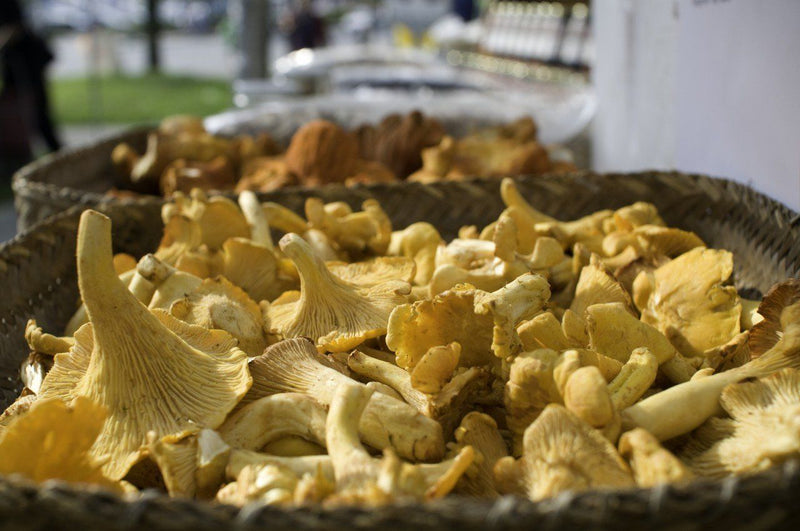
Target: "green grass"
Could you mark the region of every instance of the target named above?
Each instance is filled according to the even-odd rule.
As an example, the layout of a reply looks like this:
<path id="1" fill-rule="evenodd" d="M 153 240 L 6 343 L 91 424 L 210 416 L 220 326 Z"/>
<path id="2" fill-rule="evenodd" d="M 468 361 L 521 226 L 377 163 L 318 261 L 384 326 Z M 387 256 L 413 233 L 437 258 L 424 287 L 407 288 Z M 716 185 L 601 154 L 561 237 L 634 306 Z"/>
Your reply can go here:
<path id="1" fill-rule="evenodd" d="M 232 106 L 230 81 L 158 75 L 148 75 L 140 77 L 109 76 L 95 79 L 84 78 L 51 80 L 50 88 L 55 116 L 58 124 L 107 123 L 151 123 L 173 114 L 207 115 L 219 112 Z"/>

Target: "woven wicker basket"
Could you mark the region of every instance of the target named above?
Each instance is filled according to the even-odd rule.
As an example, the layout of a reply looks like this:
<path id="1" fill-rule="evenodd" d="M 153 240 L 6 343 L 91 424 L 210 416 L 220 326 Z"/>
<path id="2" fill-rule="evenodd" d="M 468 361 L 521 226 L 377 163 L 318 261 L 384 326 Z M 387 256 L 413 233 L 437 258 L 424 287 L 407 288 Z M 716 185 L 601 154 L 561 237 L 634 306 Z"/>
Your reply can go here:
<path id="1" fill-rule="evenodd" d="M 408 112 L 416 108 L 437 119 L 450 135 L 463 136 L 479 128 L 510 122 L 518 115 L 490 100 L 469 106 L 462 102 L 438 98 L 431 101 L 395 101 L 360 102 L 351 98 L 326 97 L 289 105 L 276 105 L 239 111 L 233 111 L 209 117 L 205 121 L 211 131 L 222 136 L 268 132 L 282 145 L 288 145 L 294 132 L 307 122 L 319 118 L 330 120 L 348 129 L 353 129 L 362 123 L 377 123 L 390 112 Z M 111 153 L 116 144 L 127 142 L 138 152 L 144 152 L 148 128 L 136 128 L 80 148 L 67 150 L 43 158 L 23 168 L 14 176 L 13 187 L 18 218 L 18 230 L 23 231 L 39 221 L 75 205 L 94 206 L 111 202 L 127 204 L 129 200 L 112 199 L 103 194 L 113 186 L 122 184 L 111 163 Z M 587 165 L 586 138 L 580 136 L 567 145 L 579 165 Z M 161 198 L 151 196 L 150 201 L 161 203 Z"/>
<path id="2" fill-rule="evenodd" d="M 697 482 L 680 487 L 566 494 L 540 503 L 506 497 L 490 503 L 455 498 L 424 506 L 392 506 L 376 510 L 352 509 L 325 510 L 309 509 L 287 511 L 264 507 L 235 508 L 174 499 L 148 492 L 129 503 L 105 492 L 79 490 L 55 482 L 36 487 L 16 478 L 0 478 L 0 529 L 191 529 L 288 529 L 299 531 L 348 528 L 369 530 L 398 529 L 544 529 L 588 527 L 603 529 L 625 527 L 629 529 L 797 529 L 800 524 L 800 465 L 793 461 L 749 478 Z M 519 179 L 519 188 L 535 207 L 563 219 L 571 219 L 602 208 L 616 208 L 640 199 L 655 203 L 668 224 L 695 231 L 712 246 L 728 248 L 735 254 L 735 284 L 741 291 L 764 292 L 774 282 L 797 275 L 800 270 L 800 232 L 794 212 L 744 186 L 727 181 L 675 173 L 647 173 L 631 175 L 580 173 L 568 176 Z M 27 352 L 23 334 L 27 318 L 34 317 L 47 330 L 56 331 L 65 325 L 77 300 L 74 248 L 80 208 L 76 207 L 43 223 L 0 248 L 5 296 L 0 303 L 0 398 L 6 407 L 19 391 L 18 369 Z M 378 198 L 397 227 L 421 220 L 432 222 L 450 239 L 463 224 L 485 225 L 500 213 L 499 183 L 495 180 L 476 180 L 460 183 L 373 185 L 352 189 L 329 187 L 318 191 L 266 193 L 261 199 L 278 201 L 300 212 L 306 196 L 316 195 L 327 201 L 344 200 L 356 206 L 367 197 Z M 161 231 L 158 202 L 147 200 L 127 205 L 107 205 L 102 209 L 113 219 L 115 250 L 140 255 L 156 247 Z"/>

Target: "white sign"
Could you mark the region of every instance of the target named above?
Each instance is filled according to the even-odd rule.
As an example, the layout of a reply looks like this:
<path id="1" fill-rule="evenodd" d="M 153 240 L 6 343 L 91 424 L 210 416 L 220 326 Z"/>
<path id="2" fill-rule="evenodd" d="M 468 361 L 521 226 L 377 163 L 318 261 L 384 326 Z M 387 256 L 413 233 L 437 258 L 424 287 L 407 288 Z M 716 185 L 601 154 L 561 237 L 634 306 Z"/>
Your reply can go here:
<path id="1" fill-rule="evenodd" d="M 800 211 L 800 0 L 678 0 L 678 30 L 675 78 L 675 164 L 678 170 L 723 176 L 746 184 L 784 203 L 796 211 Z"/>

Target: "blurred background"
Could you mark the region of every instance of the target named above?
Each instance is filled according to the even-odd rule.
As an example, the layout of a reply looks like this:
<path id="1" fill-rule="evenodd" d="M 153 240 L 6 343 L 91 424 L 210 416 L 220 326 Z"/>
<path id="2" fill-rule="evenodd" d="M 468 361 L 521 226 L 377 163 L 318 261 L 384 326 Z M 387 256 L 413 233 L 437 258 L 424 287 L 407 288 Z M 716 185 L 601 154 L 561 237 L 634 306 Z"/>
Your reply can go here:
<path id="1" fill-rule="evenodd" d="M 46 127 L 31 137 L 30 155 L 1 161 L 0 241 L 14 233 L 8 184 L 13 168 L 62 146 L 77 147 L 138 124 L 153 124 L 173 114 L 215 115 L 224 111 L 303 101 L 310 96 L 338 95 L 352 101 L 367 99 L 429 101 L 458 94 L 489 96 L 487 108 L 506 118 L 530 113 L 537 120 L 543 142 L 563 144 L 578 167 L 607 171 L 633 171 L 652 168 L 704 172 L 745 182 L 796 209 L 800 208 L 800 102 L 794 94 L 800 81 L 800 2 L 793 0 L 595 0 L 575 1 L 407 0 L 0 0 L 5 5 L 20 2 L 26 27 L 46 44 L 42 60 L 53 132 Z M 0 51 L 8 53 L 6 30 L 0 33 Z M 0 99 L 0 118 L 10 116 Z M 4 72 L 4 93 L 11 92 Z"/>

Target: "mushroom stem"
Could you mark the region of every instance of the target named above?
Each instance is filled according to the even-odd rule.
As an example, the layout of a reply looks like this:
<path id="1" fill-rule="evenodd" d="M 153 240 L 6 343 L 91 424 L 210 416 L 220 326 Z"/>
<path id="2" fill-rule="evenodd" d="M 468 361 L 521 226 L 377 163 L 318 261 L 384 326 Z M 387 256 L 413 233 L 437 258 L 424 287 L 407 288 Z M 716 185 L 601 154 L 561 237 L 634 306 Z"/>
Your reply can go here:
<path id="1" fill-rule="evenodd" d="M 387 385 L 399 393 L 405 401 L 424 414 L 429 408 L 429 399 L 422 393 L 412 387 L 409 373 L 395 365 L 366 355 L 356 349 L 349 356 L 347 360 L 348 367 L 357 374 Z"/>
<path id="2" fill-rule="evenodd" d="M 241 192 L 238 198 L 239 205 L 250 227 L 251 233 L 251 240 L 256 243 L 264 246 L 273 251 L 274 247 L 272 240 L 269 223 L 266 215 L 257 197 L 253 192 L 248 190 Z"/>
<path id="3" fill-rule="evenodd" d="M 243 468 L 249 465 L 261 466 L 274 465 L 285 467 L 291 470 L 300 477 L 306 474 L 315 475 L 319 469 L 323 475 L 332 482 L 334 478 L 332 460 L 329 455 L 317 455 L 297 457 L 286 457 L 270 455 L 242 449 L 232 449 L 225 473 L 227 478 L 236 479 Z"/>
<path id="4" fill-rule="evenodd" d="M 362 385 L 337 370 L 329 360 L 317 352 L 312 343 L 305 339 L 300 338 L 286 340 L 269 347 L 263 354 L 251 362 L 250 367 L 254 382 L 253 389 L 245 402 L 267 395 L 288 392 L 299 392 L 309 395 L 325 406 L 331 403 L 337 389 L 345 385 Z M 444 454 L 444 444 L 442 428 L 438 422 L 423 415 L 406 403 L 381 393 L 374 393 L 370 399 L 360 424 L 360 434 L 366 444 L 378 449 L 393 447 L 403 458 L 428 461 L 440 459 Z"/>
<path id="5" fill-rule="evenodd" d="M 258 450 L 270 443 L 283 437 L 295 435 L 324 446 L 325 442 L 325 426 L 327 414 L 323 406 L 308 396 L 296 393 L 286 393 L 264 397 L 249 404 L 232 415 L 217 430 L 224 441 L 233 447 L 251 450 Z"/>
<path id="6" fill-rule="evenodd" d="M 331 457 L 338 490 L 346 490 L 349 486 L 361 484 L 366 478 L 375 475 L 376 466 L 372 459 L 361 444 L 359 436 L 359 421 L 367 406 L 373 391 L 361 385 L 352 384 L 340 387 L 337 391 L 332 400 L 326 426 L 326 441 L 328 452 Z"/>
<path id="7" fill-rule="evenodd" d="M 782 338 L 768 351 L 758 358 L 738 368 L 680 384 L 652 396 L 628 408 L 623 411 L 623 425 L 626 430 L 636 427 L 644 428 L 660 440 L 667 440 L 695 429 L 711 416 L 721 412 L 719 399 L 723 390 L 727 385 L 752 377 L 763 377 L 787 367 L 800 368 L 800 303 L 796 303 L 784 309 L 780 318 L 783 330 Z M 678 410 L 681 414 L 675 415 Z"/>

